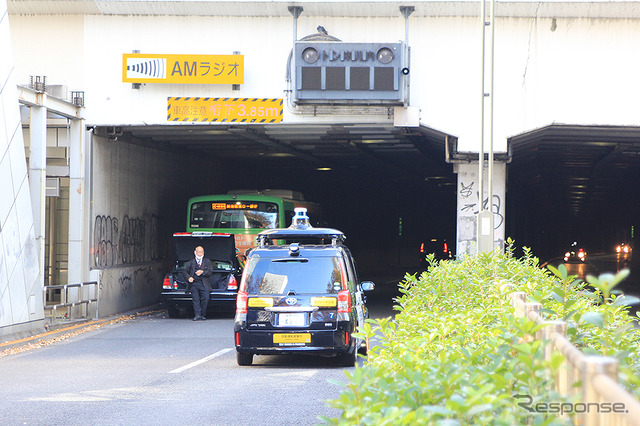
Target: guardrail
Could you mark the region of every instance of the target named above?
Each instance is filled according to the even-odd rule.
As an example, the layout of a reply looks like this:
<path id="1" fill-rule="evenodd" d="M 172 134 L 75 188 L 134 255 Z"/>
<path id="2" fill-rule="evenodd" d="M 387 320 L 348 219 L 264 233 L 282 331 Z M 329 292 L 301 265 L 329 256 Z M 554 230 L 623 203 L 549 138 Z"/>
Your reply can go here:
<path id="1" fill-rule="evenodd" d="M 546 320 L 537 312 L 543 308 L 540 303 L 526 302 L 526 292 L 510 292 L 509 296 L 517 314 L 546 327 L 541 328 L 536 334 L 535 339 L 549 340 L 553 343 L 545 348 L 545 359 L 550 360 L 555 349 L 565 356 L 564 364 L 559 368 L 555 381 L 556 390 L 562 395 L 575 397 L 580 401 L 572 405 L 579 417 L 579 424 L 587 426 L 619 425 L 623 426 L 628 425 L 640 426 L 640 402 L 618 383 L 618 360 L 613 357 L 585 355 L 574 346 L 566 337 L 567 323 L 560 320 Z M 513 284 L 503 284 L 500 288 L 504 291 L 513 290 Z"/>
<path id="2" fill-rule="evenodd" d="M 89 313 L 89 303 L 95 303 L 95 318 L 98 318 L 99 287 L 97 281 L 88 282 L 60 285 L 45 286 L 43 290 L 44 304 L 44 309 L 52 311 L 52 317 L 55 319 L 57 309 L 62 308 L 67 308 L 67 317 L 70 319 L 75 319 L 75 313 L 73 308 L 77 306 L 84 306 L 82 318 L 87 318 Z M 47 299 L 53 290 L 60 290 L 60 303 L 51 305 L 47 305 Z M 78 289 L 77 294 L 70 297 L 69 292 L 70 289 Z M 84 293 L 93 285 L 93 291 L 86 295 Z M 69 299 L 76 299 L 71 301 Z"/>

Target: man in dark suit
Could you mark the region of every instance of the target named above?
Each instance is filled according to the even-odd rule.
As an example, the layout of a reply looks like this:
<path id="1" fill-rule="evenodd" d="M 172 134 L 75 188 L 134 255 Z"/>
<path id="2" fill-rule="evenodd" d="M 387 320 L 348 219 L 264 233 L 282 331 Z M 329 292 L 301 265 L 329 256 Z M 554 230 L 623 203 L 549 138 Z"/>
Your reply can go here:
<path id="1" fill-rule="evenodd" d="M 209 278 L 212 274 L 213 268 L 210 260 L 204 257 L 204 250 L 202 246 L 197 246 L 194 252 L 195 257 L 186 263 L 184 272 L 185 278 L 191 285 L 192 300 L 194 311 L 194 316 L 193 321 L 201 320 L 205 320 L 211 286 Z"/>

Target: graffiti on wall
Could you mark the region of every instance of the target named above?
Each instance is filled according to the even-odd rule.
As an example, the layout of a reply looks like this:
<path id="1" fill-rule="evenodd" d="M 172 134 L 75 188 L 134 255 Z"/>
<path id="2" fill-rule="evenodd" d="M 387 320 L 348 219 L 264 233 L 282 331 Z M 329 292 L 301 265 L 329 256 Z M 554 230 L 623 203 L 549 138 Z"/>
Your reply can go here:
<path id="1" fill-rule="evenodd" d="M 94 225 L 92 253 L 93 253 L 95 267 L 108 267 L 160 260 L 163 252 L 163 242 L 161 238 L 161 219 L 153 214 L 146 217 L 130 217 L 126 215 L 120 220 L 114 217 L 102 215 L 95 218 Z"/>
<path id="2" fill-rule="evenodd" d="M 121 297 L 128 297 L 132 296 L 134 284 L 138 287 L 142 285 L 147 285 L 158 282 L 157 278 L 152 267 L 139 267 L 132 272 L 128 271 L 126 272 L 118 278 L 118 289 L 119 287 Z"/>
<path id="3" fill-rule="evenodd" d="M 460 204 L 460 212 L 464 214 L 470 214 L 477 215 L 479 212 L 479 205 L 480 195 L 478 191 L 475 191 L 475 199 L 472 197 L 474 193 L 473 187 L 475 183 L 473 180 L 471 183 L 466 186 L 464 182 L 460 182 L 461 187 L 459 193 L 460 197 L 464 200 Z M 494 215 L 494 229 L 500 228 L 504 221 L 504 217 L 502 213 L 502 201 L 500 195 L 493 194 L 491 206 L 489 206 L 489 201 L 488 197 L 482 200 L 482 206 L 484 211 L 490 209 Z"/>

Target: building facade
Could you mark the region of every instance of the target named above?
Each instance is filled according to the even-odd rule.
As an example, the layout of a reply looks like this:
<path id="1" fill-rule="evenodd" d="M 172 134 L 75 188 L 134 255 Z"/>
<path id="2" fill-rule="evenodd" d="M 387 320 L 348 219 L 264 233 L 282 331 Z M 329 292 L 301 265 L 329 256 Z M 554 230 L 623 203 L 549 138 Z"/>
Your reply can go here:
<path id="1" fill-rule="evenodd" d="M 192 164 L 205 161 L 190 153 L 177 160 L 172 151 L 140 139 L 126 139 L 123 128 L 151 126 L 169 134 L 176 124 L 226 124 L 213 119 L 192 99 L 281 99 L 282 111 L 273 112 L 279 125 L 293 130 L 303 125 L 363 124 L 396 127 L 426 126 L 458 140 L 451 159 L 457 174 L 457 253 L 474 252 L 478 233 L 477 206 L 487 206 L 493 219 L 494 245 L 500 246 L 504 239 L 507 138 L 555 123 L 637 126 L 639 85 L 635 82 L 640 62 L 633 50 L 640 38 L 640 3 L 634 2 L 509 1 L 496 3 L 494 20 L 493 91 L 482 90 L 482 58 L 492 59 L 483 49 L 479 2 L 464 1 L 438 2 L 258 1 L 147 1 L 32 2 L 10 0 L 0 3 L 2 110 L 5 132 L 0 135 L 0 168 L 3 196 L 0 211 L 0 336 L 41 326 L 44 318 L 42 295 L 44 285 L 99 280 L 101 316 L 157 301 L 165 250 L 160 236 L 166 232 L 168 194 L 180 193 L 180 182 L 199 182 Z M 325 70 L 302 71 L 303 63 L 289 57 L 297 42 L 315 34 L 318 42 L 352 43 L 351 52 L 368 51 L 363 45 L 397 44 L 402 61 L 390 72 L 391 86 L 358 66 L 337 77 Z M 490 200 L 488 190 L 478 193 L 482 107 L 489 99 L 493 99 L 492 149 L 503 156 L 495 163 Z M 372 75 L 369 90 L 356 102 L 344 94 L 362 81 L 358 76 Z M 242 80 L 196 80 L 204 74 L 237 75 L 241 66 Z M 275 111 L 266 105 L 251 104 L 256 114 Z M 45 83 L 45 100 L 38 98 L 37 82 Z M 368 54 L 352 53 L 348 60 L 361 62 Z M 57 195 L 46 197 L 46 178 Z M 393 92 L 391 101 L 380 93 Z"/>

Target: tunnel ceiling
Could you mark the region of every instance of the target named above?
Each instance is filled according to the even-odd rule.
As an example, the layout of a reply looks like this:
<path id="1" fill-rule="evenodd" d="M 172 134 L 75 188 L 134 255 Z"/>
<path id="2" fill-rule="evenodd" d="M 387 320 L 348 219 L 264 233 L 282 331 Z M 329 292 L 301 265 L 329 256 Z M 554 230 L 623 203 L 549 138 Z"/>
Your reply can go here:
<path id="1" fill-rule="evenodd" d="M 345 124 L 157 125 L 99 129 L 100 133 L 108 136 L 110 132 L 125 135 L 133 142 L 181 152 L 190 151 L 217 161 L 259 172 L 295 173 L 301 175 L 329 168 L 328 173 L 354 178 L 345 184 L 367 183 L 377 180 L 413 187 L 428 186 L 449 192 L 455 191 L 456 178 L 451 165 L 445 162 L 445 149 L 455 147 L 457 138 L 424 126 L 413 128 L 395 127 L 391 124 Z M 508 190 L 523 192 L 537 210 L 558 218 L 590 218 L 613 217 L 640 213 L 640 127 L 552 125 L 509 138 Z"/>
<path id="2" fill-rule="evenodd" d="M 206 156 L 214 161 L 234 163 L 251 170 L 303 173 L 320 171 L 329 168 L 328 173 L 350 174 L 368 179 L 378 178 L 402 183 L 414 182 L 429 183 L 437 187 L 455 186 L 455 177 L 450 164 L 445 163 L 445 139 L 456 140 L 451 136 L 424 126 L 412 128 L 395 127 L 391 124 L 317 124 L 203 125 L 129 126 L 116 129 L 102 128 L 102 133 L 130 134 L 132 141 L 182 151 L 189 151 Z"/>
<path id="3" fill-rule="evenodd" d="M 509 188 L 525 192 L 535 207 L 561 220 L 565 218 L 595 221 L 613 219 L 626 220 L 640 213 L 640 127 L 552 125 L 510 138 L 509 143 L 512 159 L 508 169 Z"/>

